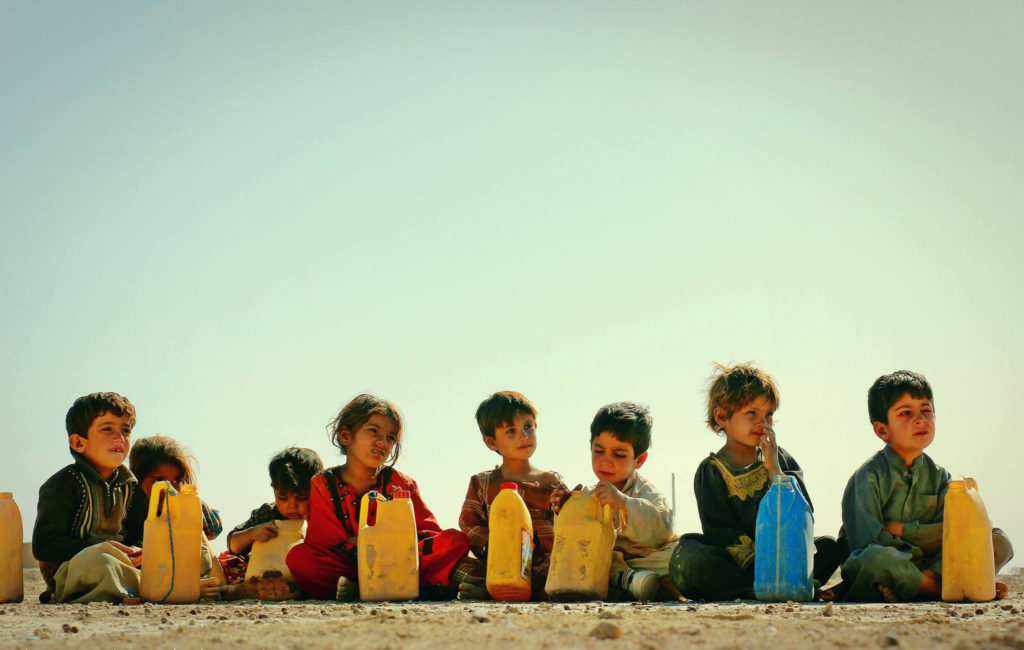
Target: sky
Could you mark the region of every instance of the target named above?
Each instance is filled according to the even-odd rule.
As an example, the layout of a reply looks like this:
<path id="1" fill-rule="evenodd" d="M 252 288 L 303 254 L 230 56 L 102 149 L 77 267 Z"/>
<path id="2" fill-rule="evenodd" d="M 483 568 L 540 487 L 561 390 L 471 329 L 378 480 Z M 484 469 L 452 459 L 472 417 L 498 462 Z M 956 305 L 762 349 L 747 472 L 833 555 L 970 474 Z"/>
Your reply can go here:
<path id="1" fill-rule="evenodd" d="M 139 413 L 134 440 L 158 433 L 180 439 L 198 456 L 198 491 L 231 528 L 272 497 L 265 464 L 290 444 L 315 448 L 329 466 L 343 463 L 325 427 L 351 397 L 368 391 L 396 402 L 407 419 L 398 469 L 414 478 L 443 527 L 455 527 L 470 476 L 500 461 L 482 442 L 473 415 L 480 401 L 498 389 L 522 391 L 539 409 L 536 466 L 559 471 L 569 484 L 590 483 L 589 423 L 601 405 L 627 399 L 651 406 L 654 444 L 642 473 L 669 495 L 675 475 L 676 532 L 700 531 L 692 480 L 697 464 L 723 442 L 703 424 L 706 382 L 714 362 L 756 362 L 780 383 L 777 440 L 802 465 L 815 509 L 816 535 L 838 533 L 842 492 L 851 473 L 881 447 L 867 419 L 866 390 L 877 376 L 904 367 L 924 373 L 934 386 L 938 433 L 927 453 L 954 475 L 976 478 L 992 521 L 1023 545 L 1017 381 L 1024 363 L 1021 241 L 1024 234 L 1024 54 L 1018 34 L 1024 10 L 1019 2 L 703 3 L 685 2 L 347 3 L 4 2 L 0 36 L 0 396 L 4 446 L 0 490 L 14 492 L 30 539 L 39 485 L 70 461 L 63 416 L 77 396 L 102 390 L 129 396 Z"/>

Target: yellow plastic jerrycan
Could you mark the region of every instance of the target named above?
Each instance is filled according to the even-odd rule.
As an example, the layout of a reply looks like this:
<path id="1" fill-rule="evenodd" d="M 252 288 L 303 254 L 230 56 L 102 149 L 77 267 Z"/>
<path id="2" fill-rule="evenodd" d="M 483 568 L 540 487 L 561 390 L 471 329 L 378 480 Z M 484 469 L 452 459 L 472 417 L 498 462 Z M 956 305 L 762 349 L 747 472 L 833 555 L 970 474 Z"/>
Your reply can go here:
<path id="1" fill-rule="evenodd" d="M 23 575 L 22 544 L 23 532 L 21 515 L 11 493 L 3 492 L 0 496 L 0 603 L 22 602 L 24 593 L 23 588 Z"/>
<path id="2" fill-rule="evenodd" d="M 554 541 L 545 591 L 554 600 L 603 600 L 607 597 L 610 570 L 616 535 L 610 507 L 601 505 L 596 496 L 575 491 L 562 506 L 555 520 Z"/>
<path id="3" fill-rule="evenodd" d="M 995 597 L 995 575 L 991 523 L 974 479 L 966 478 L 964 480 L 950 481 L 944 504 L 942 558 L 942 599 L 948 602 L 970 601 L 975 602 L 992 601 Z"/>
<path id="4" fill-rule="evenodd" d="M 364 494 L 361 501 L 357 542 L 358 562 L 358 581 L 361 601 L 390 601 L 415 599 L 419 597 L 419 557 L 415 515 L 410 492 L 405 490 L 396 490 L 390 501 L 375 491 Z"/>
<path id="5" fill-rule="evenodd" d="M 515 483 L 508 482 L 501 484 L 501 490 L 491 504 L 489 516 L 489 536 L 487 550 L 486 586 L 489 593 L 496 601 L 528 601 L 531 594 L 531 576 L 533 545 L 533 534 L 532 519 Z"/>
<path id="6" fill-rule="evenodd" d="M 306 521 L 301 519 L 294 520 L 287 519 L 274 521 L 278 532 L 277 536 L 265 542 L 254 541 L 245 575 L 244 590 L 246 596 L 260 600 L 285 600 L 296 597 L 299 591 L 286 564 L 286 557 L 291 548 L 303 541 L 306 528 Z"/>
<path id="7" fill-rule="evenodd" d="M 162 481 L 153 485 L 149 502 L 149 514 L 144 526 L 140 597 L 147 601 L 163 603 L 186 603 L 197 602 L 199 598 L 200 562 L 203 535 L 201 503 L 195 485 L 183 485 L 180 493 L 176 493 L 168 482 Z"/>

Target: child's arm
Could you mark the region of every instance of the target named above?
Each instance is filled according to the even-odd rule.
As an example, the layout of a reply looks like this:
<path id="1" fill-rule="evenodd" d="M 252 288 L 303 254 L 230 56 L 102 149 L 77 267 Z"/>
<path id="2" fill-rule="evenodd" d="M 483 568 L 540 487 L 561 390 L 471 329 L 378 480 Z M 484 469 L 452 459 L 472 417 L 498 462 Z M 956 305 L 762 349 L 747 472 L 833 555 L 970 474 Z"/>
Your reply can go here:
<path id="1" fill-rule="evenodd" d="M 65 479 L 70 479 L 65 470 L 60 472 L 40 487 L 36 521 L 33 528 L 32 543 L 33 553 L 36 559 L 56 565 L 68 560 L 85 548 L 108 540 L 91 534 L 80 538 L 74 536 L 69 532 L 76 514 L 81 506 L 80 501 L 81 494 L 77 484 Z"/>
<path id="2" fill-rule="evenodd" d="M 205 537 L 209 540 L 215 539 L 224 530 L 219 511 L 209 507 L 206 503 L 201 501 L 203 520 L 203 529 Z"/>
<path id="3" fill-rule="evenodd" d="M 646 482 L 636 497 L 623 495 L 627 517 L 619 535 L 643 546 L 659 547 L 673 535 L 672 526 L 673 513 L 664 496 L 651 484 Z"/>
<path id="4" fill-rule="evenodd" d="M 232 554 L 241 554 L 249 551 L 254 542 L 265 542 L 276 537 L 279 534 L 275 522 L 271 521 L 248 527 L 233 530 L 228 537 L 228 548 Z"/>
<path id="5" fill-rule="evenodd" d="M 477 477 L 473 476 L 470 481 L 466 496 L 460 513 L 459 522 L 460 529 L 466 534 L 470 541 L 470 547 L 475 557 L 484 559 L 489 538 L 489 530 L 484 500 L 486 496 Z"/>
<path id="6" fill-rule="evenodd" d="M 853 475 L 848 483 L 843 495 L 842 506 L 843 529 L 849 540 L 851 551 L 860 550 L 872 544 L 895 547 L 900 550 L 912 551 L 908 543 L 888 530 L 882 512 L 882 498 L 877 475 L 868 468 L 862 468 Z"/>
<path id="7" fill-rule="evenodd" d="M 327 484 L 328 480 L 335 480 L 333 476 L 328 477 L 323 474 L 317 474 L 311 481 L 310 495 L 309 499 L 310 513 L 305 542 L 314 546 L 331 547 L 337 547 L 351 537 L 353 533 L 337 518 L 334 506 Z M 351 530 L 356 531 L 359 522 L 351 522 Z"/>
<path id="8" fill-rule="evenodd" d="M 942 483 L 937 495 L 934 513 L 929 517 L 934 521 L 931 523 L 918 521 L 896 522 L 886 522 L 885 527 L 892 534 L 920 548 L 927 554 L 932 554 L 941 550 L 943 533 L 944 500 L 948 490 L 949 474 L 943 469 Z"/>
<path id="9" fill-rule="evenodd" d="M 726 549 L 735 563 L 741 567 L 748 567 L 754 558 L 754 550 L 753 535 L 742 529 L 728 501 L 728 492 L 723 478 L 709 461 L 705 461 L 698 467 L 694 481 L 694 491 L 703 532 L 709 543 Z"/>
<path id="10" fill-rule="evenodd" d="M 797 486 L 800 491 L 807 502 L 809 509 L 813 512 L 814 508 L 806 486 L 804 482 L 803 473 L 801 468 L 794 458 L 782 448 L 778 448 L 778 458 L 782 474 L 795 478 Z"/>

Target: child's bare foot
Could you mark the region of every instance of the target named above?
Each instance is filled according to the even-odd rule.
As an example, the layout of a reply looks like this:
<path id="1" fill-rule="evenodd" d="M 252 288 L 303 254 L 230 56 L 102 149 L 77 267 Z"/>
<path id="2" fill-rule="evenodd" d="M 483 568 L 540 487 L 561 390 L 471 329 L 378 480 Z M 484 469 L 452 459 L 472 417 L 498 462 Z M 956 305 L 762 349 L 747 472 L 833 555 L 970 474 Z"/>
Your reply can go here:
<path id="1" fill-rule="evenodd" d="M 896 595 L 894 591 L 891 587 L 879 583 L 875 585 L 877 589 L 881 594 L 884 600 L 889 603 L 894 603 L 898 602 Z"/>
<path id="2" fill-rule="evenodd" d="M 459 600 L 490 600 L 492 599 L 486 588 L 469 582 L 461 582 L 458 586 L 459 591 L 457 596 Z"/>
<path id="3" fill-rule="evenodd" d="M 341 576 L 337 582 L 336 600 L 343 602 L 353 602 L 359 599 L 359 589 L 357 581 Z"/>
<path id="4" fill-rule="evenodd" d="M 1007 584 L 998 581 L 995 583 L 996 591 L 994 600 L 1001 600 L 1005 598 L 1009 595 L 1009 588 Z"/>

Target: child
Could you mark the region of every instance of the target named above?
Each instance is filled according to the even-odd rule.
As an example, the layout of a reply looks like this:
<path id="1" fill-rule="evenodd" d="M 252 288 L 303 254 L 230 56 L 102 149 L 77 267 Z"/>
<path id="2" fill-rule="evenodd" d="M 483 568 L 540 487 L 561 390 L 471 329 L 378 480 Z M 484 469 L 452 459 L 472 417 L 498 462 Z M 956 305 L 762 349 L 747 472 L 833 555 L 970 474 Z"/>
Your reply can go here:
<path id="1" fill-rule="evenodd" d="M 843 531 L 852 552 L 842 567 L 843 585 L 848 601 L 907 601 L 915 598 L 940 599 L 941 592 L 943 504 L 951 475 L 923 452 L 933 440 L 935 433 L 935 413 L 932 390 L 924 376 L 903 369 L 878 378 L 868 391 L 868 409 L 874 432 L 887 445 L 855 472 L 847 484 L 842 503 Z M 993 529 L 994 564 L 996 572 L 1013 557 L 1012 545 L 1001 530 Z M 1005 597 L 1008 591 L 1006 585 L 997 582 L 997 598 Z"/>
<path id="2" fill-rule="evenodd" d="M 122 464 L 129 450 L 131 432 L 136 420 L 134 407 L 129 400 L 115 393 L 106 392 L 87 395 L 77 399 L 67 413 L 66 420 L 69 447 L 75 462 L 54 474 L 40 488 L 37 515 L 32 536 L 32 548 L 47 586 L 40 596 L 40 602 L 88 602 L 104 600 L 117 602 L 137 594 L 141 549 L 123 544 L 123 521 L 137 483 L 131 472 Z"/>
<path id="3" fill-rule="evenodd" d="M 777 445 L 772 419 L 779 403 L 779 392 L 774 380 L 766 373 L 748 364 L 725 366 L 716 363 L 708 392 L 707 426 L 725 438 L 725 445 L 699 464 L 694 481 L 694 488 L 703 534 L 687 534 L 682 537 L 671 559 L 670 573 L 673 584 L 686 598 L 712 600 L 750 599 L 754 597 L 754 543 L 757 513 L 761 498 L 767 493 L 775 476 L 786 474 L 794 477 L 798 487 L 810 505 L 811 501 L 803 481 L 802 471 L 791 455 Z M 814 578 L 820 584 L 828 580 L 841 561 L 843 550 L 833 537 L 815 538 Z"/>
<path id="4" fill-rule="evenodd" d="M 489 396 L 477 407 L 476 418 L 485 446 L 502 456 L 502 464 L 493 470 L 478 473 L 471 478 L 459 520 L 460 528 L 468 537 L 475 558 L 467 558 L 455 569 L 461 598 L 474 599 L 490 599 L 486 588 L 486 556 L 489 533 L 488 523 L 490 506 L 504 482 L 515 482 L 519 487 L 519 493 L 530 512 L 534 533 L 534 549 L 532 559 L 532 593 L 534 598 L 543 597 L 553 542 L 553 513 L 551 509 L 551 496 L 554 491 L 567 489 L 558 473 L 536 469 L 529 461 L 536 448 L 537 411 L 525 396 L 513 391 L 502 391 Z"/>
<path id="5" fill-rule="evenodd" d="M 191 451 L 175 439 L 160 434 L 138 440 L 132 447 L 129 456 L 129 468 L 138 481 L 138 487 L 129 507 L 125 523 L 125 542 L 137 546 L 143 543 L 145 522 L 149 512 L 149 500 L 154 484 L 163 481 L 170 483 L 175 493 L 180 491 L 183 484 L 195 484 L 193 465 L 197 462 Z M 209 543 L 221 530 L 219 514 L 201 502 L 206 538 L 202 540 L 202 548 L 200 558 L 200 600 L 213 600 L 219 598 L 223 586 L 227 584 L 225 576 Z"/>
<path id="6" fill-rule="evenodd" d="M 275 498 L 274 502 L 267 503 L 252 511 L 249 518 L 229 532 L 227 540 L 228 550 L 221 554 L 220 561 L 228 578 L 229 584 L 241 583 L 245 576 L 252 544 L 256 541 L 265 542 L 277 536 L 278 530 L 274 521 L 288 519 L 309 519 L 309 500 L 311 479 L 324 468 L 318 454 L 311 449 L 291 447 L 280 452 L 271 458 L 268 469 Z"/>
<path id="7" fill-rule="evenodd" d="M 150 495 L 154 482 L 168 481 L 179 492 L 182 484 L 195 484 L 193 466 L 197 461 L 190 451 L 175 439 L 158 434 L 138 441 L 132 446 L 129 456 L 129 468 L 139 482 L 133 498 L 129 505 L 125 523 L 125 544 L 141 546 L 145 521 L 148 516 Z M 221 532 L 222 526 L 218 510 L 210 509 L 204 501 L 202 507 L 204 533 L 209 540 L 215 539 Z"/>
<path id="8" fill-rule="evenodd" d="M 421 596 L 443 594 L 443 589 L 425 589 L 421 587 L 448 587 L 451 569 L 468 552 L 469 542 L 460 531 L 441 529 L 434 516 L 421 499 L 416 482 L 392 467 L 400 452 L 402 432 L 402 415 L 392 403 L 368 394 L 362 394 L 350 401 L 329 425 L 331 440 L 347 458 L 345 464 L 325 470 L 312 478 L 309 502 L 309 521 L 305 541 L 292 548 L 287 557 L 287 564 L 298 587 L 314 599 L 358 600 L 357 538 L 360 501 L 363 495 L 372 489 L 390 498 L 397 489 L 411 492 L 419 540 Z"/>
<path id="9" fill-rule="evenodd" d="M 601 504 L 611 506 L 618 533 L 611 568 L 611 587 L 626 591 L 637 600 L 651 600 L 657 596 L 661 585 L 661 577 L 669 574 L 669 562 L 677 541 L 672 532 L 673 513 L 663 495 L 646 479 L 636 472 L 647 460 L 651 438 L 652 420 L 648 407 L 628 402 L 619 402 L 603 406 L 595 415 L 590 428 L 592 468 L 599 481 L 587 494 L 596 494 Z M 552 509 L 557 513 L 567 495 L 557 490 L 552 496 Z"/>

